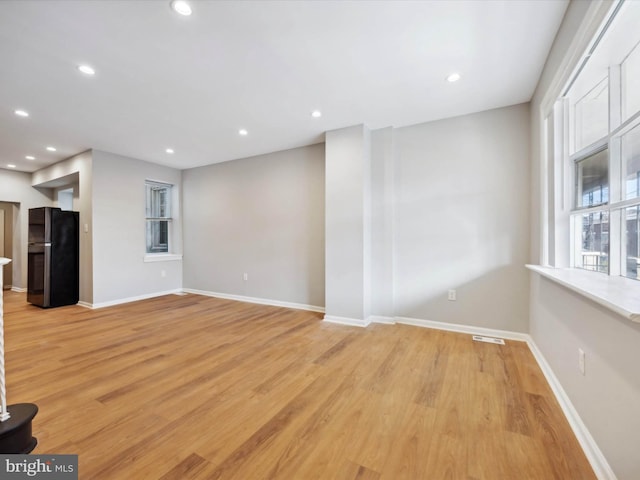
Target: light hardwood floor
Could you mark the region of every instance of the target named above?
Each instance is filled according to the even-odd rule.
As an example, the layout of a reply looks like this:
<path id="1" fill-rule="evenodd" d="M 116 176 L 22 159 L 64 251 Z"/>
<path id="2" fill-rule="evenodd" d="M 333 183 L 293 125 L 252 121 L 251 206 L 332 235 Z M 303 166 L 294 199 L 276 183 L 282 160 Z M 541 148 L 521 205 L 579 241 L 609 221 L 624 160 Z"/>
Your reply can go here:
<path id="1" fill-rule="evenodd" d="M 78 306 L 42 310 L 26 303 L 25 295 L 5 291 L 6 357 L 9 403 L 33 402 L 41 408 L 33 424 L 39 443 L 33 454 L 78 453 L 80 479 L 413 479 L 564 479 L 579 480 L 596 478 L 525 343 L 509 341 L 503 346 L 473 342 L 469 335 L 404 326 L 373 325 L 366 329 L 322 323 L 322 314 L 222 300 L 194 295 L 170 296 L 92 311 Z"/>

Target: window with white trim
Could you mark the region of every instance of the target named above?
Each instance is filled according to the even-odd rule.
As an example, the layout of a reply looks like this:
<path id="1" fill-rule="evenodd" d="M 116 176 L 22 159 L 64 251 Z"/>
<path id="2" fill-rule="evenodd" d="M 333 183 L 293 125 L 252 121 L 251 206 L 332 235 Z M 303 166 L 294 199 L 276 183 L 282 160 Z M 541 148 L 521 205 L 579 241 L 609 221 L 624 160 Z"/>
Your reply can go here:
<path id="1" fill-rule="evenodd" d="M 170 241 L 172 190 L 173 185 L 152 181 L 145 181 L 146 203 L 146 252 L 150 254 L 170 253 Z"/>
<path id="2" fill-rule="evenodd" d="M 554 182 L 561 182 L 569 203 L 564 217 L 555 210 L 555 219 L 568 219 L 569 226 L 549 227 L 555 239 L 558 230 L 567 229 L 569 266 L 607 274 L 639 279 L 640 263 L 640 27 L 640 2 L 621 1 L 615 7 L 554 108 L 554 113 L 548 117 L 545 126 L 555 145 L 551 154 L 555 165 L 563 165 L 556 171 Z"/>

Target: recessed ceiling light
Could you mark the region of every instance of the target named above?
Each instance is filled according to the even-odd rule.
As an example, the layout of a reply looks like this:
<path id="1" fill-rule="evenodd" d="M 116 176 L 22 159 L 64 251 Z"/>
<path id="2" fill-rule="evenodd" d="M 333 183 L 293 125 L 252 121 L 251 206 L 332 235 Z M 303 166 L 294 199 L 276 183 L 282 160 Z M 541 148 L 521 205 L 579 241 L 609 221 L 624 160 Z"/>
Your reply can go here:
<path id="1" fill-rule="evenodd" d="M 461 77 L 459 73 L 452 73 L 445 79 L 449 82 L 452 83 L 458 81 Z"/>
<path id="2" fill-rule="evenodd" d="M 321 111 L 318 110 L 314 110 L 311 114 L 312 117 L 315 118 L 320 118 L 322 115 Z"/>
<path id="3" fill-rule="evenodd" d="M 173 154 L 174 152 L 175 151 L 171 148 L 168 148 L 165 150 L 167 154 Z"/>
<path id="4" fill-rule="evenodd" d="M 184 16 L 188 16 L 192 14 L 192 10 L 189 4 L 184 0 L 173 0 L 171 3 L 171 8 L 176 12 Z"/>
<path id="5" fill-rule="evenodd" d="M 54 152 L 58 150 L 55 147 L 49 146 L 47 147 L 46 148 L 47 151 Z"/>
<path id="6" fill-rule="evenodd" d="M 77 67 L 79 71 L 87 75 L 93 76 L 96 72 L 95 71 L 91 66 L 87 65 L 80 65 Z"/>
<path id="7" fill-rule="evenodd" d="M 16 168 L 16 165 L 14 164 L 8 164 L 7 166 L 8 168 L 12 168 L 12 169 Z"/>
<path id="8" fill-rule="evenodd" d="M 29 113 L 23 110 L 22 110 L 19 109 L 14 111 L 15 115 L 23 117 L 29 117 Z"/>
<path id="9" fill-rule="evenodd" d="M 238 131 L 239 135 L 244 136 L 248 135 L 248 131 L 245 129 L 241 129 Z"/>
<path id="10" fill-rule="evenodd" d="M 26 158 L 24 159 L 31 160 L 35 160 L 36 158 L 34 156 L 28 155 L 24 157 Z"/>

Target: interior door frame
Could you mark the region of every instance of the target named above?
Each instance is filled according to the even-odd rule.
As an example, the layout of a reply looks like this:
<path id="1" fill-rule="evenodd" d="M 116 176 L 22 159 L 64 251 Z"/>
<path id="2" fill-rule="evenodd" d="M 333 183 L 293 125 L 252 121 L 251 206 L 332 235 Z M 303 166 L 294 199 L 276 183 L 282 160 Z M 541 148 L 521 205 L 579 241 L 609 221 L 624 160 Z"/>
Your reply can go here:
<path id="1" fill-rule="evenodd" d="M 0 257 L 5 257 L 5 214 L 4 210 L 0 209 Z"/>

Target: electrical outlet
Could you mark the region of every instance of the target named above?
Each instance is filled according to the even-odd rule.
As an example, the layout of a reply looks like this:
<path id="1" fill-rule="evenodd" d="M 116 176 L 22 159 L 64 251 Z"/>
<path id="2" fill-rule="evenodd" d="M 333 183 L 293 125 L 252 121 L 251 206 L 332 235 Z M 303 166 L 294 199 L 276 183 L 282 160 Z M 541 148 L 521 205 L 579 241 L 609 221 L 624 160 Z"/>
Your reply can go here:
<path id="1" fill-rule="evenodd" d="M 448 300 L 451 301 L 456 301 L 457 299 L 456 291 L 455 289 L 452 289 L 448 290 Z"/>
<path id="2" fill-rule="evenodd" d="M 244 281 L 248 281 L 248 273 L 244 273 L 243 275 L 243 279 Z"/>
<path id="3" fill-rule="evenodd" d="M 581 374 L 585 376 L 585 352 L 580 348 L 578 349 L 579 359 L 579 369 Z"/>
<path id="4" fill-rule="evenodd" d="M 166 277 L 166 270 L 161 270 L 161 277 L 164 278 Z"/>

